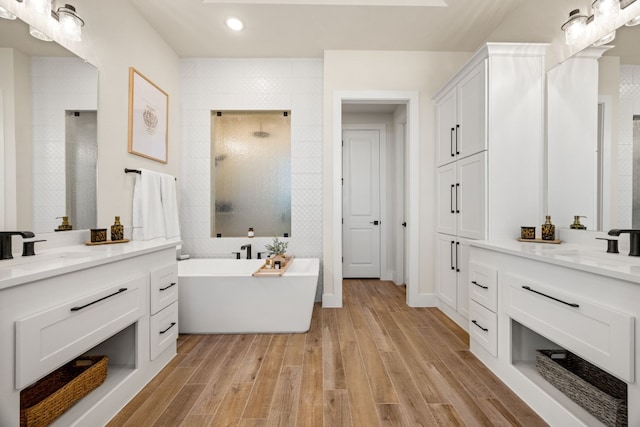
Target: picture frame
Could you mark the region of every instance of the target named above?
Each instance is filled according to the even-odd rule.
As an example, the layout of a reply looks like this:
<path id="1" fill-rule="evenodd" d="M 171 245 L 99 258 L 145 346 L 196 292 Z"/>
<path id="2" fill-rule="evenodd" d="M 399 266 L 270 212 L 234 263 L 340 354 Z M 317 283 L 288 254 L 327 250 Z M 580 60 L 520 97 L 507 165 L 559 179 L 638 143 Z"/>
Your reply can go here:
<path id="1" fill-rule="evenodd" d="M 133 67 L 129 67 L 129 113 L 128 152 L 140 156 L 163 163 L 168 163 L 168 108 L 169 96 L 162 89 Z"/>

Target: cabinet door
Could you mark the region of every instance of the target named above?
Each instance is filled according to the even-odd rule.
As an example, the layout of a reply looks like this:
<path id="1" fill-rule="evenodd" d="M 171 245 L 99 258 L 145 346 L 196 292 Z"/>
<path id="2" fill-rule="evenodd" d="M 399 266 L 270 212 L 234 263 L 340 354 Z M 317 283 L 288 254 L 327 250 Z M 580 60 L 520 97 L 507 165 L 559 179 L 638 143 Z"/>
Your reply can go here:
<path id="1" fill-rule="evenodd" d="M 456 231 L 457 190 L 456 185 L 456 164 L 453 163 L 437 168 L 437 232 L 455 235 Z"/>
<path id="2" fill-rule="evenodd" d="M 461 158 L 477 153 L 487 148 L 486 122 L 487 103 L 486 88 L 487 85 L 486 76 L 487 62 L 486 60 L 477 66 L 467 75 L 462 79 L 458 86 L 457 115 L 457 126 L 454 133 L 454 147 L 456 155 Z"/>
<path id="3" fill-rule="evenodd" d="M 458 180 L 456 185 L 457 195 L 457 232 L 458 236 L 474 239 L 486 239 L 486 152 L 482 152 L 475 155 L 457 161 L 457 174 Z"/>
<path id="4" fill-rule="evenodd" d="M 456 256 L 457 278 L 457 311 L 464 317 L 468 319 L 469 315 L 469 288 L 467 285 L 470 274 L 469 263 L 469 242 L 464 239 L 459 239 L 456 243 Z"/>
<path id="5" fill-rule="evenodd" d="M 452 162 L 455 158 L 455 141 L 456 119 L 456 89 L 454 88 L 441 99 L 436 106 L 436 138 L 437 143 L 436 150 L 436 162 L 437 166 L 443 165 Z"/>
<path id="6" fill-rule="evenodd" d="M 454 237 L 442 234 L 437 234 L 436 269 L 436 275 L 437 291 L 441 300 L 455 310 L 457 310 L 457 299 L 458 295 L 457 286 L 456 255 L 456 240 Z"/>

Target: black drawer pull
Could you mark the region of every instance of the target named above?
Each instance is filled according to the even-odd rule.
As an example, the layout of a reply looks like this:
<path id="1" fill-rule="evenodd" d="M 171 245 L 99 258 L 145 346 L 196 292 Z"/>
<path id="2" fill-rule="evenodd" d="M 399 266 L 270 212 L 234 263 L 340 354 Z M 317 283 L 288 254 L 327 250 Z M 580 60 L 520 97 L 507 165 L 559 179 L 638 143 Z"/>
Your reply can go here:
<path id="1" fill-rule="evenodd" d="M 566 302 L 562 300 L 546 294 L 540 292 L 533 289 L 528 286 L 523 285 L 522 288 L 531 292 L 535 293 L 553 300 L 561 303 L 575 308 L 579 308 L 579 304 Z"/>
<path id="2" fill-rule="evenodd" d="M 172 282 L 172 283 L 165 287 L 161 288 L 159 288 L 159 291 L 164 291 L 176 285 L 177 284 L 176 282 Z"/>
<path id="3" fill-rule="evenodd" d="M 121 293 L 127 291 L 127 288 L 120 288 L 118 291 L 106 296 L 94 301 L 79 307 L 73 307 L 69 310 L 71 311 L 78 311 L 97 303 L 104 300 Z"/>
<path id="4" fill-rule="evenodd" d="M 485 332 L 488 332 L 488 328 L 483 328 L 485 327 L 480 326 L 476 320 L 472 320 L 472 323 Z"/>
<path id="5" fill-rule="evenodd" d="M 471 281 L 471 283 L 483 289 L 487 289 L 490 287 L 486 286 L 485 286 L 475 281 Z"/>
<path id="6" fill-rule="evenodd" d="M 170 326 L 168 327 L 164 330 L 159 332 L 159 334 L 163 334 L 170 330 L 172 327 L 176 325 L 176 322 L 171 322 Z"/>

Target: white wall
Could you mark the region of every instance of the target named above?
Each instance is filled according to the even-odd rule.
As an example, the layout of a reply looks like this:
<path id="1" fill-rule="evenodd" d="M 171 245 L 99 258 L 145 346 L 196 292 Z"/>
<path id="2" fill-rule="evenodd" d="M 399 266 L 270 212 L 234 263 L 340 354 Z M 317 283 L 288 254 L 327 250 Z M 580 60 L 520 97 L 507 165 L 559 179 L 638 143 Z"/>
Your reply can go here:
<path id="1" fill-rule="evenodd" d="M 419 262 L 420 268 L 418 289 L 419 294 L 435 294 L 434 282 L 435 228 L 434 218 L 435 214 L 435 112 L 432 97 L 437 91 L 461 66 L 471 53 L 449 52 L 393 52 L 371 51 L 326 51 L 324 61 L 324 104 L 323 153 L 325 159 L 333 159 L 333 97 L 335 91 L 418 91 L 420 95 L 419 104 L 420 169 L 419 188 L 420 245 Z M 323 215 L 325 219 L 323 228 L 324 288 L 324 295 L 332 298 L 334 290 L 333 273 L 342 266 L 333 265 L 333 231 L 341 224 L 334 224 L 332 218 L 334 205 L 342 202 L 333 199 L 333 164 L 326 160 L 323 165 Z"/>
<path id="2" fill-rule="evenodd" d="M 75 0 L 73 4 L 86 23 L 83 29 L 83 42 L 67 42 L 59 39 L 53 30 L 54 19 L 36 17 L 25 9 L 27 3 L 19 3 L 12 0 L 0 0 L 0 5 L 15 13 L 21 19 L 36 26 L 54 37 L 58 42 L 99 69 L 98 120 L 98 226 L 107 226 L 113 223 L 114 215 L 120 215 L 124 226 L 131 225 L 133 177 L 124 173 L 123 168 L 147 168 L 178 176 L 179 168 L 179 95 L 180 85 L 178 57 L 162 38 L 151 28 L 128 0 L 115 0 L 107 2 L 99 2 L 88 0 Z M 167 164 L 159 163 L 128 153 L 128 70 L 130 66 L 134 67 L 169 94 L 169 148 Z"/>
<path id="3" fill-rule="evenodd" d="M 264 243 L 271 243 L 271 238 L 211 238 L 211 177 L 211 110 L 291 110 L 291 202 L 292 226 L 288 252 L 297 256 L 322 258 L 322 80 L 322 59 L 186 59 L 181 61 L 182 96 L 181 171 L 179 185 L 181 196 L 180 211 L 184 252 L 196 257 L 229 257 L 245 243 L 251 243 L 253 252 L 264 251 Z M 259 224 L 247 224 L 254 227 L 259 228 Z"/>

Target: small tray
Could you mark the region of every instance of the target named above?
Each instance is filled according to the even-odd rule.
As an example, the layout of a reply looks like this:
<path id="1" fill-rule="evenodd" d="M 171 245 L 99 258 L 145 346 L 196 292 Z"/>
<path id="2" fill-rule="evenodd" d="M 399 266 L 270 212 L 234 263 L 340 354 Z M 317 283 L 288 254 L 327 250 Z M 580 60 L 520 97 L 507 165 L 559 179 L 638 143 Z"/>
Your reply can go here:
<path id="1" fill-rule="evenodd" d="M 269 269 L 265 268 L 266 262 L 255 272 L 252 275 L 256 277 L 275 277 L 282 276 L 286 271 L 294 258 L 294 256 L 286 256 L 284 265 L 279 269 L 275 269 L 273 268 Z"/>
<path id="2" fill-rule="evenodd" d="M 544 240 L 539 238 L 533 239 L 526 239 L 518 238 L 517 240 L 521 242 L 536 243 L 558 244 L 562 243 L 562 241 L 557 239 L 555 240 Z"/>
<path id="3" fill-rule="evenodd" d="M 86 240 L 85 245 L 93 246 L 96 245 L 115 244 L 122 243 L 126 243 L 130 241 L 129 239 L 124 239 L 120 240 L 108 240 L 100 242 L 95 242 L 87 241 Z"/>

